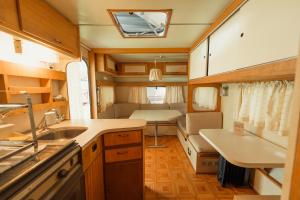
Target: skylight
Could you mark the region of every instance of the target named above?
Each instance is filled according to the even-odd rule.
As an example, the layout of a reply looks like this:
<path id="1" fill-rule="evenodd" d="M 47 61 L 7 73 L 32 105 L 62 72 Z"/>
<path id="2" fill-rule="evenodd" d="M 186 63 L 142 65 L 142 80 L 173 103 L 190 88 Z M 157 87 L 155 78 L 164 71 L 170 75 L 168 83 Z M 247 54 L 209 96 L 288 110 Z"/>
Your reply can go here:
<path id="1" fill-rule="evenodd" d="M 171 15 L 171 10 L 155 11 L 145 11 L 141 10 L 137 11 L 119 10 L 109 10 L 110 15 L 112 16 L 113 20 L 119 31 L 124 38 L 150 37 L 165 37 L 167 32 L 170 19 Z"/>

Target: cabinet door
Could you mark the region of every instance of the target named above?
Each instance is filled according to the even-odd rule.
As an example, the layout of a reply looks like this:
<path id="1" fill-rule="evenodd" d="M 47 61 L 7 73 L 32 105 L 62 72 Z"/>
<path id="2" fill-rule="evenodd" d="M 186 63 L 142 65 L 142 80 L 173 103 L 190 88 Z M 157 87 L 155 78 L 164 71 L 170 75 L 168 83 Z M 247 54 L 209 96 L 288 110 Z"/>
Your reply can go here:
<path id="1" fill-rule="evenodd" d="M 143 166 L 142 159 L 138 161 L 133 161 L 120 163 L 106 164 L 105 167 L 105 192 L 107 200 L 114 200 L 118 199 L 127 200 L 143 200 Z"/>
<path id="2" fill-rule="evenodd" d="M 16 31 L 19 30 L 19 26 L 17 13 L 17 9 L 16 0 L 0 0 L 0 26 L 11 29 Z"/>
<path id="3" fill-rule="evenodd" d="M 103 175 L 103 166 L 102 157 L 99 155 L 92 163 L 85 172 L 85 181 L 86 199 L 89 200 L 103 200 L 104 198 L 104 194 Z"/>
<path id="4" fill-rule="evenodd" d="M 208 43 L 206 39 L 205 41 L 200 44 L 190 55 L 190 64 L 189 79 L 193 79 L 198 78 L 205 76 L 206 76 L 207 70 L 207 59 Z"/>
<path id="5" fill-rule="evenodd" d="M 268 0 L 249 0 L 243 7 L 226 22 L 215 32 L 210 36 L 210 51 L 211 55 L 209 58 L 209 75 L 243 68 L 283 59 L 297 56 L 300 33 L 300 20 L 299 22 L 300 14 L 299 9 L 300 5 L 300 1 L 296 0 L 290 0 L 289 2 Z"/>
<path id="6" fill-rule="evenodd" d="M 75 56 L 79 56 L 79 38 L 78 27 L 73 24 L 54 9 L 50 5 L 44 1 L 38 0 L 19 0 L 19 11 L 21 27 L 22 31 L 38 39 L 66 52 Z"/>

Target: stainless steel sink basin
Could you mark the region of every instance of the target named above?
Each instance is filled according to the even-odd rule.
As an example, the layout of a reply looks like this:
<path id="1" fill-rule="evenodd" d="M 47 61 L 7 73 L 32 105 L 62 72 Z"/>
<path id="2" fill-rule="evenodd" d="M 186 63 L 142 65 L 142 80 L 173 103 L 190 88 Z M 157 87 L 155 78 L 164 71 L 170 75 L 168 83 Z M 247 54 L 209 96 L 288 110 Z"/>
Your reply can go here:
<path id="1" fill-rule="evenodd" d="M 73 127 L 71 128 L 67 128 L 51 129 L 45 133 L 39 136 L 38 135 L 38 140 L 53 140 L 68 139 L 72 139 L 81 134 L 88 129 L 85 127 Z"/>

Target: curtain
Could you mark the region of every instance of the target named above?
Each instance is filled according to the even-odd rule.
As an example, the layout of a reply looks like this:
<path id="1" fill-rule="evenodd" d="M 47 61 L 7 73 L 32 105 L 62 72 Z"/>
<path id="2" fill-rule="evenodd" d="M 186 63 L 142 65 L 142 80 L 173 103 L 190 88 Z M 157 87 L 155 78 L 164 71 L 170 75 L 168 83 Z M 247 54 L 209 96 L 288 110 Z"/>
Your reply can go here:
<path id="1" fill-rule="evenodd" d="M 212 87 L 197 87 L 199 88 L 195 88 L 193 94 L 193 104 L 196 108 L 196 110 L 215 110 L 217 106 L 217 101 L 218 91 L 216 88 Z"/>
<path id="2" fill-rule="evenodd" d="M 128 102 L 131 103 L 137 103 L 144 104 L 148 103 L 147 92 L 147 88 L 145 87 L 130 87 L 129 89 L 129 93 Z"/>
<path id="3" fill-rule="evenodd" d="M 183 95 L 183 90 L 182 86 L 167 86 L 166 88 L 166 92 L 164 102 L 167 103 L 182 103 L 184 102 Z"/>
<path id="4" fill-rule="evenodd" d="M 239 104 L 237 104 L 238 113 L 236 117 L 237 120 L 246 123 L 255 127 L 259 130 L 266 130 L 276 132 L 281 135 L 288 135 L 288 124 L 290 117 L 290 112 L 291 102 L 294 84 L 292 81 L 273 81 L 271 82 L 265 82 L 249 83 L 241 84 L 239 90 L 238 100 Z"/>
<path id="5" fill-rule="evenodd" d="M 114 103 L 115 99 L 115 95 L 114 88 L 113 86 L 102 86 L 100 87 L 99 96 L 100 108 L 100 112 L 104 112 L 108 106 L 110 106 Z"/>

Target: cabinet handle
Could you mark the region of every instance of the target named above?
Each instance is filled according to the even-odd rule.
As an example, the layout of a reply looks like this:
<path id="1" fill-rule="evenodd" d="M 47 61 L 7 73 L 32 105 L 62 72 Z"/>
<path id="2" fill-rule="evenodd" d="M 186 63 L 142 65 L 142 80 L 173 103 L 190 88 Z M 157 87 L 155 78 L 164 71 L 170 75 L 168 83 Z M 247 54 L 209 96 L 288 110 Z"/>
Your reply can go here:
<path id="1" fill-rule="evenodd" d="M 128 134 L 120 134 L 117 136 L 122 137 L 128 137 L 130 135 Z"/>
<path id="2" fill-rule="evenodd" d="M 206 57 L 207 56 L 204 56 L 204 60 Z"/>
<path id="3" fill-rule="evenodd" d="M 120 152 L 117 152 L 117 155 L 123 155 L 128 153 L 128 151 L 124 151 Z"/>
<path id="4" fill-rule="evenodd" d="M 190 157 L 191 153 L 191 152 L 189 148 L 188 149 L 188 154 Z"/>
<path id="5" fill-rule="evenodd" d="M 209 56 L 212 56 L 211 52 L 210 54 L 209 52 Z"/>
<path id="6" fill-rule="evenodd" d="M 243 31 L 240 35 L 241 39 L 244 35 Z"/>
<path id="7" fill-rule="evenodd" d="M 55 38 L 54 37 L 54 42 L 59 43 L 57 44 L 62 44 L 62 41 Z"/>
<path id="8" fill-rule="evenodd" d="M 95 143 L 92 147 L 92 152 L 95 152 L 97 149 L 97 144 Z"/>
<path id="9" fill-rule="evenodd" d="M 69 173 L 69 171 L 65 169 L 63 169 L 59 171 L 57 175 L 58 178 L 61 179 L 67 177 L 67 176 Z"/>

